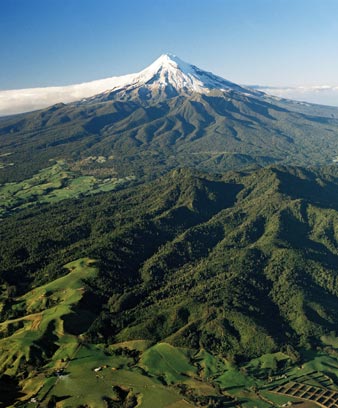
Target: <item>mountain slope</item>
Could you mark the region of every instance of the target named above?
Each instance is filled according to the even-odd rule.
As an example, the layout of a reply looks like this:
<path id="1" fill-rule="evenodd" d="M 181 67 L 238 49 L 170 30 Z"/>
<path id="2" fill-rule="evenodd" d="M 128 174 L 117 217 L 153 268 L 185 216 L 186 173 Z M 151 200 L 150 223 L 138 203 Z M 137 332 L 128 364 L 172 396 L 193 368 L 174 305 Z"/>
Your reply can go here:
<path id="1" fill-rule="evenodd" d="M 163 56 L 142 72 L 116 80 L 112 89 L 91 98 L 66 105 L 62 103 L 41 111 L 4 118 L 0 122 L 0 141 L 1 155 L 0 182 L 21 180 L 50 165 L 50 159 L 66 159 L 78 163 L 92 156 L 104 156 L 106 161 L 92 166 L 115 174 L 119 177 L 133 176 L 137 178 L 153 177 L 174 168 L 185 166 L 211 171 L 221 171 L 251 165 L 264 165 L 276 162 L 280 163 L 302 165 L 319 165 L 332 163 L 337 154 L 338 109 L 298 103 L 271 97 L 259 92 L 244 88 L 183 62 L 176 57 Z"/>

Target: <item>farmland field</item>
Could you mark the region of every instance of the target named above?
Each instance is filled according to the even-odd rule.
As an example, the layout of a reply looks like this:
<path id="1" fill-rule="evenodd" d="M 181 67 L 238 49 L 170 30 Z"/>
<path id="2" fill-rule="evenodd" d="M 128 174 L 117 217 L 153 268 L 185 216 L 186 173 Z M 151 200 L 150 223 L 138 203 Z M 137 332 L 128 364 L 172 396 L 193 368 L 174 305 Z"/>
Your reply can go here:
<path id="1" fill-rule="evenodd" d="M 49 167 L 42 170 L 30 178 L 19 182 L 2 184 L 0 187 L 0 217 L 7 216 L 12 213 L 23 209 L 41 204 L 55 203 L 70 198 L 75 198 L 86 195 L 115 190 L 133 180 L 133 177 L 117 178 L 114 173 L 104 179 L 100 179 L 92 175 L 87 175 L 77 169 L 73 170 L 75 166 L 68 163 L 64 160 L 59 160 Z"/>

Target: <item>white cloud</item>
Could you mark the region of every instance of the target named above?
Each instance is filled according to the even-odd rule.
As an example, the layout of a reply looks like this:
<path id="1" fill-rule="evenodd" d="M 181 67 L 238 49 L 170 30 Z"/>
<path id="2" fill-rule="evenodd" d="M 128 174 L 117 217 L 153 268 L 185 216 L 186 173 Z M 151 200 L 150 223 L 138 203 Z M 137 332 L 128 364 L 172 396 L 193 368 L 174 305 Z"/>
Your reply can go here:
<path id="1" fill-rule="evenodd" d="M 46 107 L 60 102 L 67 103 L 79 100 L 93 96 L 97 94 L 129 82 L 134 74 L 117 77 L 113 77 L 80 84 L 58 87 L 32 88 L 28 89 L 8 90 L 0 91 L 0 116 L 8 115 L 12 114 L 25 112 Z"/>
<path id="2" fill-rule="evenodd" d="M 283 98 L 314 103 L 334 106 L 338 106 L 338 86 L 323 85 L 313 86 L 286 87 L 282 87 L 262 86 L 256 85 L 258 86 L 254 86 L 255 89 L 260 90 L 269 94 Z"/>

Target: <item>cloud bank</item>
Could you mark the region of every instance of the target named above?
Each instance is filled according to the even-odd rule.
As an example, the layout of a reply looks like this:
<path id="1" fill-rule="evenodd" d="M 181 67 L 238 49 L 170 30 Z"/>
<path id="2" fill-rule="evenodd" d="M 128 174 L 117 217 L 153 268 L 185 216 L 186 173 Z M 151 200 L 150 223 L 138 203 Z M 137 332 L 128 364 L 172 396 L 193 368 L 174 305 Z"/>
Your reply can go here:
<path id="1" fill-rule="evenodd" d="M 31 111 L 47 107 L 60 102 L 67 103 L 84 99 L 113 88 L 118 84 L 126 82 L 130 79 L 131 75 L 126 75 L 124 76 L 108 78 L 80 84 L 56 87 L 31 88 L 27 89 L 9 90 L 0 91 L 0 116 L 2 116 Z"/>
<path id="2" fill-rule="evenodd" d="M 323 85 L 317 86 L 312 86 L 286 87 L 282 87 L 262 86 L 257 85 L 253 86 L 250 86 L 257 90 L 260 90 L 266 93 L 283 98 L 288 99 L 313 103 L 318 104 L 334 106 L 338 106 L 338 86 Z"/>

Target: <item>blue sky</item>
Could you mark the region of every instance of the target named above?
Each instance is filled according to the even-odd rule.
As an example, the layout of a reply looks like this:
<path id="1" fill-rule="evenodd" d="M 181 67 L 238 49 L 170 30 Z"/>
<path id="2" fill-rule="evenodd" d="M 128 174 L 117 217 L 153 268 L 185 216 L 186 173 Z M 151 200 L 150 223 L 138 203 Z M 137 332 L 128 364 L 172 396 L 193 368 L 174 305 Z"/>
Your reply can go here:
<path id="1" fill-rule="evenodd" d="M 179 56 L 183 59 L 238 83 L 278 86 L 317 85 L 327 84 L 338 85 L 338 0 L 122 0 L 0 0 L 0 48 L 1 52 L 0 75 L 0 90 L 76 83 L 138 71 L 148 65 L 162 53 L 170 52 Z"/>

